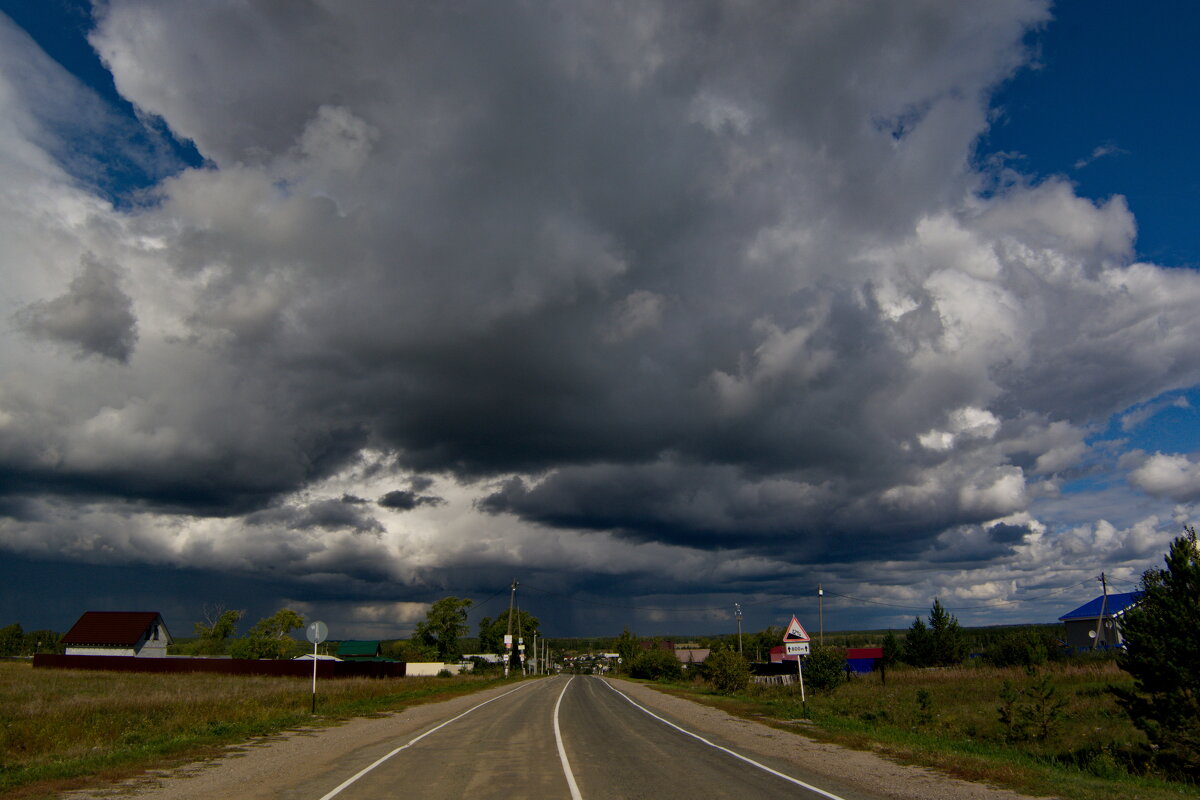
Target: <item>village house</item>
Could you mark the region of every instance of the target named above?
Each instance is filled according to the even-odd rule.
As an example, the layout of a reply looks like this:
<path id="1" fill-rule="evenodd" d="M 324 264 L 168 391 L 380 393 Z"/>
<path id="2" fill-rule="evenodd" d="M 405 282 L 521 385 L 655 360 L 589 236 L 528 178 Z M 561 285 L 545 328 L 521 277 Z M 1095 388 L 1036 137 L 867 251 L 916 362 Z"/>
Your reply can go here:
<path id="1" fill-rule="evenodd" d="M 353 640 L 340 642 L 336 653 L 337 657 L 345 660 L 382 659 L 381 641 L 376 640 Z"/>
<path id="2" fill-rule="evenodd" d="M 130 656 L 143 657 L 165 657 L 171 637 L 159 612 L 113 612 L 89 611 L 84 613 L 62 638 L 66 655 Z"/>
<path id="3" fill-rule="evenodd" d="M 684 668 L 694 664 L 702 664 L 709 656 L 712 649 L 695 647 L 678 647 L 674 648 L 674 653 L 676 657 L 681 663 Z"/>
<path id="4" fill-rule="evenodd" d="M 1136 604 L 1141 595 L 1137 592 L 1102 595 L 1058 618 L 1066 628 L 1066 645 L 1073 651 L 1122 647 L 1124 642 L 1120 623 L 1125 612 Z"/>

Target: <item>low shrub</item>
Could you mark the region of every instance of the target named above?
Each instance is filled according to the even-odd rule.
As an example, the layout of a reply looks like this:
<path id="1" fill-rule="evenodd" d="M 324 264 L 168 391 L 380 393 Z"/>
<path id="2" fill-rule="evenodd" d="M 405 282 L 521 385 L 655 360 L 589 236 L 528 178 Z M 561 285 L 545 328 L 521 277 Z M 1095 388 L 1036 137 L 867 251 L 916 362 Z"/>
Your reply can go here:
<path id="1" fill-rule="evenodd" d="M 746 687 L 750 679 L 750 669 L 749 664 L 743 656 L 728 647 L 723 646 L 711 652 L 704 664 L 704 675 L 717 691 L 727 695 L 740 691 Z"/>
<path id="2" fill-rule="evenodd" d="M 630 665 L 630 677 L 652 680 L 682 680 L 682 666 L 672 651 L 661 649 L 652 649 L 640 653 L 634 657 Z"/>

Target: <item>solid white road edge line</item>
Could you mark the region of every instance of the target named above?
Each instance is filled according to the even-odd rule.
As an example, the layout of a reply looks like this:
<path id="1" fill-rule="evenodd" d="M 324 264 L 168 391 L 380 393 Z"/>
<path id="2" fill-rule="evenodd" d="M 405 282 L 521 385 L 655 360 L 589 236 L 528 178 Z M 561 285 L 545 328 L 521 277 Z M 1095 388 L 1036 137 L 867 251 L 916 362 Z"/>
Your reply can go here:
<path id="1" fill-rule="evenodd" d="M 667 720 L 644 707 L 622 692 L 614 687 L 606 680 L 601 679 L 605 685 L 617 694 L 642 711 L 669 726 L 710 746 L 789 782 L 802 787 L 832 800 L 845 800 L 839 796 L 831 793 L 787 775 L 727 748 L 714 743 Z"/>
<path id="2" fill-rule="evenodd" d="M 320 798 L 320 800 L 330 800 L 365 775 L 398 753 L 404 750 L 429 735 L 483 706 L 507 696 L 529 685 L 533 685 L 537 681 L 524 682 L 513 689 L 475 706 L 423 733 L 401 746 L 394 749 L 357 773 Z"/>
<path id="3" fill-rule="evenodd" d="M 573 675 L 564 687 L 555 705 L 553 721 L 553 726 L 557 745 L 560 758 L 569 787 L 572 800 L 582 800 L 582 796 L 579 790 L 564 747 L 559 720 L 559 710 L 563 697 L 574 677 Z"/>

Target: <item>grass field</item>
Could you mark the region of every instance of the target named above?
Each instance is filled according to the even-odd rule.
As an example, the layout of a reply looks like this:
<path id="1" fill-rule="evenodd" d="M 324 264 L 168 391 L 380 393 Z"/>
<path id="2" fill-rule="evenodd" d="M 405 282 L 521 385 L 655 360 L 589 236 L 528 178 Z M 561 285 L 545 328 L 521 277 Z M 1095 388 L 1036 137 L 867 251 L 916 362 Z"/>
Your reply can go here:
<path id="1" fill-rule="evenodd" d="M 805 710 L 798 687 L 750 687 L 741 694 L 725 697 L 694 684 L 672 688 L 736 714 L 779 724 L 825 740 L 881 752 L 906 762 L 930 766 L 966 779 L 1000 785 L 1037 796 L 1054 796 L 1070 800 L 1159 800 L 1200 796 L 1198 786 L 1157 779 L 1148 772 L 1143 738 L 1110 694 L 1109 687 L 1129 685 L 1131 679 L 1111 662 L 1054 665 L 1031 675 L 1023 668 L 968 667 L 930 670 L 890 669 L 885 686 L 877 674 L 861 676 L 829 692 L 808 692 Z M 1002 690 L 1008 681 L 1015 725 L 1001 722 Z"/>
<path id="2" fill-rule="evenodd" d="M 401 680 L 341 679 L 318 682 L 316 718 L 311 715 L 311 684 L 308 679 L 192 674 L 162 675 L 47 669 L 34 670 L 27 662 L 0 662 L 0 795 L 25 798 L 49 796 L 58 791 L 213 754 L 228 744 L 303 726 L 333 723 L 350 717 L 390 711 L 484 689 L 502 681 L 493 677 L 407 678 Z"/>

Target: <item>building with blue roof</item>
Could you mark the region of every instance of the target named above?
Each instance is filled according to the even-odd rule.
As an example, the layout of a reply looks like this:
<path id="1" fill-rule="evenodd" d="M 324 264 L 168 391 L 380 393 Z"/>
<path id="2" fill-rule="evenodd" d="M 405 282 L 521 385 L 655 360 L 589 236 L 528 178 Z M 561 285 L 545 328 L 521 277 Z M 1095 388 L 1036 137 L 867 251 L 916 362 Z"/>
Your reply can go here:
<path id="1" fill-rule="evenodd" d="M 1141 592 L 1127 592 L 1100 596 L 1058 618 L 1066 627 L 1066 643 L 1071 649 L 1076 651 L 1123 646 L 1124 641 L 1121 629 L 1121 618 L 1126 611 L 1137 603 L 1141 596 Z"/>

